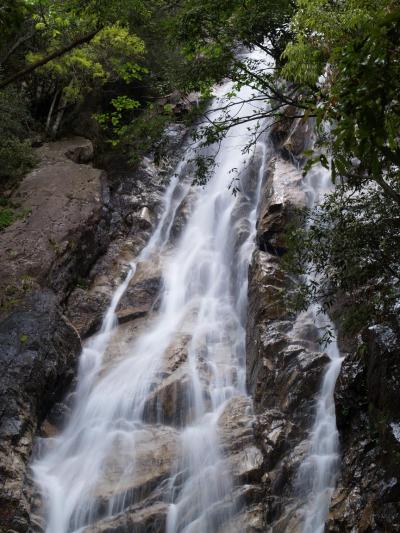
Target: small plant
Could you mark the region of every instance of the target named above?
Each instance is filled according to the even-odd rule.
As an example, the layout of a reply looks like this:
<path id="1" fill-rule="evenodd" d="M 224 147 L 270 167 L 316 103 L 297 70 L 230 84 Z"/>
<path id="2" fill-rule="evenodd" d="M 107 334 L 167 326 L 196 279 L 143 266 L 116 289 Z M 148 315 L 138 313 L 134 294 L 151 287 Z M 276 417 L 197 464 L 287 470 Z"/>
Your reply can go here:
<path id="1" fill-rule="evenodd" d="M 77 279 L 76 286 L 76 287 L 80 288 L 84 290 L 87 290 L 89 287 L 89 282 L 85 279 L 80 277 Z"/>
<path id="2" fill-rule="evenodd" d="M 19 337 L 19 339 L 21 343 L 22 344 L 26 344 L 26 341 L 27 343 L 29 337 L 25 334 L 21 334 Z"/>
<path id="3" fill-rule="evenodd" d="M 18 205 L 7 199 L 3 197 L 0 197 L 0 231 L 8 227 L 17 220 L 25 219 L 29 215 L 31 211 L 28 209 L 20 209 Z"/>
<path id="4" fill-rule="evenodd" d="M 52 237 L 48 237 L 49 244 L 50 244 L 56 255 L 60 255 L 62 252 L 62 248 L 58 242 Z"/>
<path id="5" fill-rule="evenodd" d="M 0 208 L 0 230 L 2 230 L 9 226 L 14 222 L 15 218 L 15 214 L 13 210 L 9 208 Z"/>

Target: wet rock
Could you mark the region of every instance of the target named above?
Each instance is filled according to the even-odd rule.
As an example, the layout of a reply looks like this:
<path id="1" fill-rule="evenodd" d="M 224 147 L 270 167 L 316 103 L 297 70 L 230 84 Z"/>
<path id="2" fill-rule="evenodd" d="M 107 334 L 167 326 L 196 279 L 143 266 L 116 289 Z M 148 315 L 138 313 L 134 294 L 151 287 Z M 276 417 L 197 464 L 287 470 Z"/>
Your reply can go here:
<path id="1" fill-rule="evenodd" d="M 78 287 L 71 294 L 68 299 L 68 309 L 66 314 L 71 322 L 77 330 L 82 339 L 94 333 L 100 326 L 104 315 L 104 311 L 110 300 L 109 295 L 98 291 L 94 291 L 90 293 L 82 288 Z"/>
<path id="2" fill-rule="evenodd" d="M 161 278 L 160 268 L 157 262 L 146 261 L 138 263 L 136 272 L 120 302 L 117 311 L 118 317 L 126 317 L 129 309 L 145 314 L 157 309 L 157 305 L 159 302 L 159 295 L 162 281 Z"/>
<path id="3" fill-rule="evenodd" d="M 153 218 L 149 209 L 147 206 L 144 206 L 141 211 L 140 214 L 140 218 L 147 222 L 150 226 L 152 226 Z"/>
<path id="4" fill-rule="evenodd" d="M 98 330 L 105 313 L 111 301 L 114 292 L 116 288 L 127 274 L 131 263 L 143 244 L 140 239 L 131 239 L 127 237 L 124 239 L 120 238 L 110 244 L 106 252 L 95 264 L 92 268 L 87 279 L 81 280 L 79 284 L 70 294 L 66 303 L 66 314 L 78 331 L 82 338 L 89 336 Z"/>
<path id="5" fill-rule="evenodd" d="M 220 528 L 218 528 L 218 533 L 250 533 L 265 532 L 264 507 L 261 502 L 263 497 L 263 492 L 259 487 L 252 485 L 244 484 L 234 492 L 234 497 L 237 507 L 242 510 L 234 516 L 231 520 L 226 523 Z"/>
<path id="6" fill-rule="evenodd" d="M 259 481 L 261 478 L 264 459 L 263 455 L 258 447 L 254 446 L 250 446 L 243 449 L 238 453 L 230 457 L 233 464 L 233 474 L 235 481 L 241 483 L 255 481 Z"/>
<path id="7" fill-rule="evenodd" d="M 168 505 L 164 503 L 158 502 L 142 508 L 139 506 L 132 506 L 125 509 L 124 512 L 112 518 L 106 519 L 93 526 L 85 528 L 85 533 L 158 533 L 165 530 Z"/>
<path id="8" fill-rule="evenodd" d="M 251 399 L 245 396 L 237 396 L 230 399 L 227 403 L 219 419 L 218 424 L 221 436 L 221 444 L 225 453 L 234 453 L 245 448 L 250 444 L 254 442 L 254 432 L 253 427 L 255 416 L 254 418 Z"/>
<path id="9" fill-rule="evenodd" d="M 312 120 L 301 118 L 303 111 L 289 104 L 283 112 L 280 120 L 273 125 L 271 133 L 271 137 L 276 149 L 280 152 L 281 156 L 289 160 L 298 159 L 302 159 L 304 151 L 310 147 L 313 133 L 313 125 Z"/>
<path id="10" fill-rule="evenodd" d="M 167 377 L 157 386 L 153 390 L 147 397 L 145 404 L 143 418 L 148 422 L 157 422 L 182 426 L 188 422 L 193 417 L 193 406 L 189 400 L 192 390 L 192 380 L 187 365 L 180 367 Z"/>
<path id="11" fill-rule="evenodd" d="M 195 407 L 193 385 L 193 380 L 187 360 L 192 336 L 180 333 L 175 339 L 164 355 L 164 360 L 153 387 L 146 399 L 144 407 L 144 418 L 147 422 L 169 424 L 179 427 L 189 424 L 195 413 Z M 206 365 L 201 365 L 199 369 L 200 383 L 204 385 L 203 392 L 203 400 L 206 406 L 210 404 L 210 398 L 207 388 L 208 377 Z M 202 346 L 197 346 L 197 352 L 201 358 Z"/>
<path id="12" fill-rule="evenodd" d="M 272 160 L 269 166 L 268 173 L 270 177 L 267 181 L 264 195 L 261 203 L 259 216 L 257 224 L 257 243 L 260 250 L 279 257 L 283 255 L 286 251 L 285 235 L 289 222 L 293 222 L 296 215 L 296 210 L 302 208 L 306 205 L 306 201 L 304 192 L 302 188 L 302 175 L 293 165 L 279 158 Z"/>
<path id="13" fill-rule="evenodd" d="M 337 488 L 333 496 L 328 523 L 328 530 L 334 532 L 351 530 L 365 532 L 395 531 L 400 530 L 400 436 L 398 432 L 398 406 L 400 401 L 399 372 L 400 341 L 398 335 L 389 326 L 377 325 L 364 330 L 358 340 L 358 346 L 348 354 L 343 363 L 335 394 L 335 399 L 342 454 L 340 472 Z"/>
<path id="14" fill-rule="evenodd" d="M 96 488 L 97 501 L 108 502 L 113 498 L 118 506 L 118 495 L 123 495 L 123 505 L 128 506 L 130 502 L 143 500 L 149 497 L 152 493 L 169 475 L 175 462 L 178 449 L 178 433 L 173 427 L 157 425 L 151 426 L 145 426 L 139 431 L 135 431 L 135 438 L 134 442 L 136 458 L 134 472 L 126 466 L 131 464 L 132 452 L 132 441 L 128 434 L 125 438 L 121 436 L 116 443 L 104 468 L 103 478 Z"/>
<path id="15" fill-rule="evenodd" d="M 308 448 L 308 434 L 313 422 L 315 396 L 319 389 L 323 373 L 329 359 L 317 343 L 318 333 L 310 324 L 311 320 L 305 313 L 295 319 L 286 305 L 286 299 L 293 286 L 293 277 L 283 269 L 281 257 L 286 251 L 285 235 L 288 225 L 296 220 L 297 209 L 304 207 L 306 203 L 301 174 L 294 166 L 278 157 L 270 166 L 257 227 L 257 240 L 258 248 L 253 255 L 249 273 L 249 295 L 247 337 L 247 386 L 253 397 L 256 417 L 254 425 L 257 444 L 262 453 L 263 460 L 261 471 L 264 496 L 262 513 L 265 530 L 277 532 L 300 531 L 300 518 L 295 504 L 297 472 Z"/>
<path id="16" fill-rule="evenodd" d="M 37 426 L 54 402 L 64 394 L 74 374 L 74 369 L 81 347 L 78 335 L 61 313 L 55 295 L 50 291 L 43 290 L 31 294 L 10 316 L 0 323 L 0 343 L 2 347 L 0 358 L 0 468 L 1 476 L 0 499 L 0 530 L 9 531 L 24 532 L 28 530 L 29 520 L 29 508 L 25 482 L 26 464 L 31 452 L 33 439 Z"/>

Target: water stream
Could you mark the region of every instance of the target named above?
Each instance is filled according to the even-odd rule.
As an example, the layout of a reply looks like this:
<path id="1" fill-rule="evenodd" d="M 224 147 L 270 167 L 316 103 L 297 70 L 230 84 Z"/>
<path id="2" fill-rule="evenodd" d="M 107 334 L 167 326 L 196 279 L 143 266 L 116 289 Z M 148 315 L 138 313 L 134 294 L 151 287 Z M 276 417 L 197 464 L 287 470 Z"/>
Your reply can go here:
<path id="1" fill-rule="evenodd" d="M 194 148 L 189 146 L 165 192 L 163 209 L 157 226 L 148 244 L 130 268 L 127 276 L 115 293 L 100 332 L 88 342 L 81 356 L 74 407 L 65 429 L 58 436 L 42 441 L 40 457 L 33 464 L 34 477 L 44 499 L 46 528 L 47 533 L 68 533 L 86 530 L 100 518 L 114 516 L 136 501 L 135 496 L 127 487 L 137 474 L 136 451 L 141 442 L 150 435 L 145 416 L 146 400 L 162 367 L 167 350 L 182 333 L 190 334 L 186 363 L 190 380 L 184 399 L 185 414 L 176 412 L 176 422 L 179 428 L 178 457 L 167 483 L 160 486 L 160 492 L 169 506 L 166 521 L 167 533 L 187 532 L 206 533 L 216 531 L 236 512 L 230 468 L 220 450 L 218 430 L 218 420 L 228 400 L 236 395 L 245 395 L 245 331 L 247 296 L 247 273 L 253 247 L 259 198 L 270 150 L 266 139 L 261 137 L 250 153 L 243 154 L 242 149 L 252 137 L 247 124 L 234 126 L 216 153 L 216 166 L 206 187 L 191 186 L 191 161 Z M 163 286 L 159 311 L 147 328 L 128 345 L 122 357 L 110 366 L 104 356 L 117 332 L 115 313 L 119 302 L 141 263 L 161 257 Z M 179 208 L 186 201 L 190 207 L 185 226 L 177 242 L 171 242 L 171 231 Z M 254 91 L 243 87 L 232 110 L 237 118 L 253 112 L 252 104 L 247 101 Z M 121 474 L 106 502 L 98 498 L 99 488 L 105 484 L 109 469 L 117 469 Z M 225 103 L 224 95 L 233 88 L 229 83 L 219 88 L 213 105 L 217 108 Z M 234 195 L 229 188 L 233 177 L 232 169 L 236 171 L 238 193 Z M 163 413 L 159 412 L 159 423 L 163 423 Z"/>
<path id="2" fill-rule="evenodd" d="M 253 136 L 246 123 L 232 128 L 220 146 L 208 148 L 205 154 L 214 153 L 216 165 L 206 187 L 192 186 L 193 162 L 198 145 L 188 143 L 185 154 L 177 166 L 165 191 L 159 220 L 147 245 L 128 268 L 126 276 L 115 292 L 100 331 L 87 342 L 81 355 L 72 412 L 64 430 L 55 437 L 40 440 L 39 455 L 32 465 L 35 481 L 43 496 L 46 533 L 96 532 L 99 521 L 119 515 L 142 498 L 132 487 L 141 470 L 137 451 L 155 438 L 152 427 L 165 427 L 165 413 L 159 404 L 153 426 L 148 422 L 148 400 L 159 377 L 163 375 L 166 353 L 184 337 L 187 341 L 184 366 L 188 382 L 175 405 L 171 431 L 177 433 L 176 458 L 166 479 L 159 481 L 158 496 L 167 507 L 163 529 L 168 533 L 211 533 L 220 531 L 237 512 L 231 468 L 221 449 L 218 422 L 229 400 L 235 396 L 246 395 L 245 378 L 245 330 L 247 310 L 248 268 L 254 245 L 258 207 L 267 164 L 272 154 L 266 135 L 260 137 L 249 153 L 242 152 Z M 335 338 L 326 349 L 330 359 L 316 403 L 315 419 L 311 433 L 308 453 L 300 468 L 299 479 L 305 503 L 301 511 L 303 533 L 322 533 L 335 483 L 338 454 L 338 438 L 333 394 L 342 361 Z M 112 359 L 113 341 L 120 335 L 115 312 L 129 284 L 135 282 L 135 273 L 145 263 L 161 264 L 162 289 L 160 306 L 143 331 L 126 344 L 123 353 Z M 309 173 L 305 183 L 309 207 L 317 206 L 331 187 L 329 173 L 320 168 Z M 237 96 L 236 105 L 229 99 L 231 114 L 237 118 L 250 115 L 255 104 L 248 101 L 254 93 L 251 88 L 243 87 Z M 233 89 L 228 82 L 218 88 L 210 112 L 211 120 L 219 115 L 218 109 L 229 101 L 224 96 Z M 297 319 L 312 322 L 320 330 L 333 324 L 313 307 Z M 170 237 L 183 205 L 187 214 L 179 238 Z M 230 189 L 234 177 L 238 192 L 234 195 Z"/>
<path id="3" fill-rule="evenodd" d="M 310 321 L 315 325 L 321 336 L 329 329 L 333 335 L 325 349 L 330 361 L 324 374 L 320 390 L 316 400 L 315 418 L 311 432 L 308 452 L 299 470 L 298 481 L 302 495 L 306 497 L 306 503 L 302 510 L 303 520 L 302 533 L 323 533 L 330 506 L 331 498 L 335 488 L 339 458 L 339 436 L 336 423 L 334 396 L 335 387 L 343 359 L 340 354 L 334 325 L 328 316 L 320 312 L 317 305 L 312 305 L 308 311 L 300 316 L 297 320 Z M 319 166 L 308 173 L 304 182 L 307 200 L 307 207 L 311 209 L 315 208 L 322 202 L 324 195 L 330 192 L 333 188 L 330 172 Z"/>

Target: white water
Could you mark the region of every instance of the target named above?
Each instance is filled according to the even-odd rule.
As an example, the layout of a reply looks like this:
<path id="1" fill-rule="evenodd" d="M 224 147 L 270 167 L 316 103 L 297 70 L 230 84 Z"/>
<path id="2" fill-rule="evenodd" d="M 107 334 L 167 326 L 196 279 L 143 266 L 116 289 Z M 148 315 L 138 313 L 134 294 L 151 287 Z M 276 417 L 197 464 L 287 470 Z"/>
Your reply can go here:
<path id="1" fill-rule="evenodd" d="M 120 491 L 110 498 L 105 512 L 96 499 L 96 490 L 104 478 L 107 462 L 116 454 L 125 477 L 135 477 L 135 444 L 147 430 L 143 419 L 144 403 L 157 373 L 161 368 L 165 352 L 180 332 L 190 330 L 191 338 L 188 353 L 191 384 L 186 400 L 191 412 L 190 424 L 183 427 L 180 434 L 181 453 L 166 490 L 166 499 L 171 502 L 167 519 L 167 533 L 183 532 L 212 533 L 234 513 L 230 471 L 220 451 L 218 436 L 218 419 L 228 399 L 235 395 L 245 394 L 245 326 L 247 295 L 247 271 L 253 247 L 259 197 L 269 150 L 264 140 L 259 140 L 252 154 L 243 155 L 241 150 L 252 136 L 245 124 L 234 127 L 218 150 L 216 170 L 205 188 L 188 186 L 192 149 L 178 167 L 165 194 L 163 212 L 155 232 L 137 261 L 149 260 L 167 249 L 162 273 L 164 286 L 160 309 L 151 326 L 130 345 L 123 358 L 110 368 L 104 365 L 104 356 L 115 330 L 115 310 L 135 271 L 136 265 L 132 265 L 124 282 L 118 287 L 99 334 L 91 339 L 82 353 L 74 409 L 65 430 L 58 436 L 41 443 L 42 453 L 32 466 L 36 482 L 44 496 L 47 533 L 69 533 L 83 530 L 100 516 L 112 516 L 124 509 L 127 495 Z M 191 191 L 191 211 L 181 237 L 172 249 L 168 242 L 178 208 Z M 250 103 L 232 108 L 236 116 L 245 116 L 253 111 Z M 235 197 L 231 192 L 232 168 L 237 169 L 239 192 Z M 242 88 L 239 97 L 246 100 L 253 94 L 249 88 Z M 228 83 L 219 90 L 221 96 L 232 88 Z M 225 101 L 217 98 L 215 104 L 218 108 Z"/>
<path id="2" fill-rule="evenodd" d="M 335 484 L 339 457 L 339 437 L 336 422 L 334 395 L 335 387 L 340 371 L 342 360 L 338 347 L 335 329 L 329 317 L 318 312 L 317 306 L 312 306 L 300 320 L 311 320 L 323 336 L 327 328 L 333 332 L 333 336 L 325 350 L 330 359 L 317 399 L 315 418 L 311 434 L 308 454 L 300 467 L 298 479 L 301 492 L 306 495 L 306 504 L 302 510 L 303 518 L 303 533 L 323 533 Z M 332 184 L 330 174 L 327 170 L 321 167 L 317 167 L 308 174 L 305 182 L 308 207 L 312 209 L 320 204 L 325 194 L 332 190 Z"/>

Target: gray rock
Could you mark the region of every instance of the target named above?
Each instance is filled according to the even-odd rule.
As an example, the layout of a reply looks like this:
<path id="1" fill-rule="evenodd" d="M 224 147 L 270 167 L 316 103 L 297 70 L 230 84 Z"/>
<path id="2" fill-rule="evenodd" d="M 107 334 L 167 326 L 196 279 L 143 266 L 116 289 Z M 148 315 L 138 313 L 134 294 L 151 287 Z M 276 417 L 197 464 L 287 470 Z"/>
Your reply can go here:
<path id="1" fill-rule="evenodd" d="M 39 167 L 26 176 L 13 196 L 14 203 L 18 203 L 26 214 L 25 218 L 17 221 L 0 233 L 0 289 L 3 296 L 2 306 L 7 308 L 24 294 L 33 286 L 51 286 L 59 295 L 61 300 L 75 280 L 85 276 L 95 260 L 106 248 L 108 241 L 108 189 L 103 172 L 90 166 L 78 164 L 66 157 L 65 153 L 69 151 L 80 150 L 83 144 L 79 139 L 46 144 L 38 150 L 42 160 Z M 85 140 L 84 147 L 89 145 Z"/>
<path id="2" fill-rule="evenodd" d="M 278 158 L 270 166 L 263 200 L 261 206 L 257 229 L 257 239 L 258 247 L 253 256 L 249 274 L 249 299 L 247 333 L 247 386 L 253 397 L 256 416 L 255 425 L 256 441 L 263 457 L 261 472 L 264 493 L 262 514 L 265 530 L 277 532 L 298 531 L 300 524 L 296 506 L 296 482 L 297 472 L 307 448 L 307 437 L 312 424 L 314 409 L 314 400 L 319 388 L 324 370 L 329 359 L 319 348 L 316 335 L 303 316 L 296 321 L 285 304 L 285 298 L 292 289 L 293 279 L 283 268 L 281 258 L 286 251 L 285 234 L 288 224 L 294 220 L 296 209 L 305 205 L 305 196 L 302 187 L 301 173 L 290 164 Z"/>
<path id="3" fill-rule="evenodd" d="M 400 442 L 397 430 L 399 426 L 398 406 L 400 402 L 400 339 L 389 326 L 377 325 L 363 331 L 357 347 L 348 354 L 343 363 L 335 394 L 338 428 L 340 433 L 342 457 L 337 489 L 333 496 L 328 523 L 329 532 L 337 533 L 344 531 L 376 532 L 400 530 Z"/>
<path id="4" fill-rule="evenodd" d="M 55 401 L 61 398 L 69 385 L 74 374 L 74 369 L 81 346 L 78 334 L 61 313 L 55 296 L 51 291 L 44 290 L 33 293 L 7 318 L 0 323 L 0 344 L 2 348 L 0 356 L 0 469 L 1 475 L 0 498 L 0 530 L 26 532 L 29 524 L 29 508 L 25 482 L 26 464 L 31 452 L 34 435 L 38 425 Z"/>
<path id="5" fill-rule="evenodd" d="M 157 502 L 149 505 L 143 508 L 139 506 L 134 506 L 126 508 L 124 512 L 112 518 L 102 520 L 95 525 L 85 528 L 85 533 L 158 533 L 165 530 L 168 505 L 162 502 Z"/>

